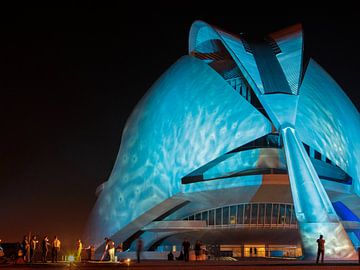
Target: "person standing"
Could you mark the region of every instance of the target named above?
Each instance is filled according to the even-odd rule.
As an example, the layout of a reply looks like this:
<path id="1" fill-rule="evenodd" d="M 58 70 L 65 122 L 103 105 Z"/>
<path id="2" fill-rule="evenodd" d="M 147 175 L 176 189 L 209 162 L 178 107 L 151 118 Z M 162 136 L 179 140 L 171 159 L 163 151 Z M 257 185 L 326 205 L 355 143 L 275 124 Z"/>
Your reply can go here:
<path id="1" fill-rule="evenodd" d="M 143 240 L 140 238 L 138 238 L 137 243 L 137 252 L 136 250 L 137 258 L 137 262 L 140 263 L 141 255 L 141 253 L 143 249 Z"/>
<path id="2" fill-rule="evenodd" d="M 29 263 L 30 261 L 30 244 L 29 239 L 27 235 L 25 235 L 23 239 L 22 244 L 24 260 Z"/>
<path id="3" fill-rule="evenodd" d="M 110 259 L 111 262 L 115 262 L 115 244 L 113 240 L 109 239 L 108 240 L 108 251 Z"/>
<path id="4" fill-rule="evenodd" d="M 198 260 L 201 254 L 201 244 L 199 240 L 197 240 L 195 244 L 195 248 L 194 246 L 195 252 L 195 257 L 196 261 Z"/>
<path id="5" fill-rule="evenodd" d="M 42 262 L 45 263 L 47 262 L 47 258 L 48 250 L 49 244 L 50 246 L 48 236 L 45 236 L 42 241 L 41 245 L 42 253 Z"/>
<path id="6" fill-rule="evenodd" d="M 76 255 L 76 260 L 77 262 L 81 262 L 81 254 L 83 247 L 83 243 L 82 245 L 81 239 L 78 239 L 76 247 L 77 252 Z"/>
<path id="7" fill-rule="evenodd" d="M 55 236 L 53 241 L 52 244 L 52 260 L 53 264 L 55 261 L 57 264 L 58 259 L 58 255 L 60 251 L 61 242 L 60 241 L 57 236 Z"/>
<path id="8" fill-rule="evenodd" d="M 30 262 L 35 262 L 35 254 L 38 242 L 36 235 L 35 235 L 31 238 L 30 245 Z"/>
<path id="9" fill-rule="evenodd" d="M 321 263 L 325 262 L 324 261 L 325 244 L 325 240 L 323 239 L 323 235 L 320 235 L 319 239 L 317 239 L 317 243 L 318 247 L 316 263 L 320 262 L 319 261 L 319 258 L 321 254 Z"/>
<path id="10" fill-rule="evenodd" d="M 189 261 L 189 254 L 190 246 L 190 242 L 185 238 L 182 244 L 184 253 L 184 259 L 185 261 Z"/>

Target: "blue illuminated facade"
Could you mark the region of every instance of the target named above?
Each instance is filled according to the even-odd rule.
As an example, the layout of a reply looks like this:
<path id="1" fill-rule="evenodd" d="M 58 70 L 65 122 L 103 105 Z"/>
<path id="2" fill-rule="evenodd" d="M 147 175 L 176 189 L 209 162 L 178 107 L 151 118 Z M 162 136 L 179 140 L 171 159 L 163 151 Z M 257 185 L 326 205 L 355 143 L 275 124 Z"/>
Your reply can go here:
<path id="1" fill-rule="evenodd" d="M 302 30 L 299 24 L 269 35 L 261 41 L 253 41 L 244 35 L 232 35 L 200 21 L 195 21 L 190 30 L 188 55 L 182 57 L 164 73 L 135 107 L 125 126 L 118 156 L 109 179 L 97 189 L 98 199 L 92 213 L 86 233 L 88 242 L 100 247 L 105 236 L 124 243 L 125 248 L 131 250 L 137 237 L 143 237 L 146 250 L 155 250 L 165 243 L 170 243 L 186 235 L 191 238 L 191 233 L 204 232 L 208 237 L 203 241 L 211 241 L 212 230 L 226 234 L 225 227 L 230 226 L 239 233 L 256 221 L 256 227 L 271 235 L 268 227 L 292 229 L 291 234 L 301 236 L 296 240 L 284 237 L 283 244 L 299 244 L 305 257 L 313 257 L 316 252 L 316 238 L 322 233 L 326 240 L 326 257 L 336 259 L 352 259 L 356 257 L 355 249 L 359 242 L 360 222 L 360 184 L 360 120 L 359 113 L 340 87 L 313 59 L 304 59 Z M 240 244 L 244 247 L 253 240 L 226 240 L 225 236 L 224 244 Z M 215 209 L 221 209 L 221 219 L 217 222 Z M 243 207 L 240 213 L 239 205 L 249 205 L 249 212 Z M 267 217 L 274 217 L 275 222 L 270 220 L 266 223 Z M 266 244 L 272 245 L 270 237 Z"/>

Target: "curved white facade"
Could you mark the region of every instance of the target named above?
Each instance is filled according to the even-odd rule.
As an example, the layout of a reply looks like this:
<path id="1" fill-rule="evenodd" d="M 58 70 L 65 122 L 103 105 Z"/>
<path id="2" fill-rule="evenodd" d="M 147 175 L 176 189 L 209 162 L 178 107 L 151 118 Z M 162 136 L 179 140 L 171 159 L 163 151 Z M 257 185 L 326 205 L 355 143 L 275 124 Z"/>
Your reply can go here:
<path id="1" fill-rule="evenodd" d="M 301 26 L 295 26 L 270 35 L 260 42 L 254 42 L 243 36 L 236 36 L 210 26 L 203 22 L 195 22 L 191 28 L 189 42 L 189 55 L 182 57 L 160 77 L 138 104 L 129 118 L 124 129 L 119 153 L 109 180 L 103 185 L 90 219 L 86 234 L 89 242 L 100 247 L 105 236 L 111 237 L 118 242 L 123 242 L 130 247 L 134 239 L 141 234 L 145 241 L 145 248 L 150 249 L 157 241 L 185 231 L 199 229 L 191 226 L 192 222 L 182 223 L 182 229 L 174 225 L 185 217 L 199 211 L 228 205 L 253 202 L 290 203 L 294 205 L 294 214 L 290 215 L 297 219 L 304 255 L 314 256 L 314 242 L 319 234 L 323 233 L 329 246 L 326 256 L 334 258 L 354 258 L 358 230 L 349 231 L 345 225 L 349 210 L 356 218 L 360 213 L 359 194 L 360 120 L 358 112 L 340 88 L 323 69 L 312 60 L 308 64 L 303 58 L 303 44 Z M 273 188 L 285 191 L 280 195 L 272 192 Z M 346 210 L 339 209 L 337 202 L 341 202 Z M 353 227 L 360 221 L 351 219 Z M 201 226 L 208 226 L 209 217 L 205 222 Z"/>

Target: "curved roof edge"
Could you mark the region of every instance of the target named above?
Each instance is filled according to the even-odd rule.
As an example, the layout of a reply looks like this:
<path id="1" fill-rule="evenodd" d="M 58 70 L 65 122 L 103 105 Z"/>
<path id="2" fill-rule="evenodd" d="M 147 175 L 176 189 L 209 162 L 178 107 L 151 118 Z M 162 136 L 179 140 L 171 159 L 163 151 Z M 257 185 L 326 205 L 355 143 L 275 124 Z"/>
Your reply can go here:
<path id="1" fill-rule="evenodd" d="M 252 76 L 245 67 L 243 62 L 242 61 L 237 55 L 230 47 L 216 28 L 205 22 L 200 20 L 196 20 L 191 26 L 189 34 L 188 53 L 191 54 L 191 53 L 195 48 L 197 44 L 197 38 L 199 30 L 203 28 L 204 27 L 208 28 L 209 32 L 209 34 L 213 35 L 222 42 L 226 49 L 230 54 L 233 59 L 238 66 L 243 75 L 249 84 L 254 90 L 257 95 L 261 94 L 263 91 L 260 90 L 257 83 Z"/>

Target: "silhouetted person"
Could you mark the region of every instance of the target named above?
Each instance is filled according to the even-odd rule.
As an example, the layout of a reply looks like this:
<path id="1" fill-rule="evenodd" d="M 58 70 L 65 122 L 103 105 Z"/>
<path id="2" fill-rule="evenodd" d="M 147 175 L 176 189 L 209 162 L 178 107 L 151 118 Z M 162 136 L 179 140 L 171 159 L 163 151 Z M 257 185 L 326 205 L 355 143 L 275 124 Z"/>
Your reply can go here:
<path id="1" fill-rule="evenodd" d="M 185 238 L 182 244 L 183 249 L 184 253 L 184 259 L 185 261 L 189 261 L 189 254 L 190 246 L 190 242 Z"/>
<path id="2" fill-rule="evenodd" d="M 195 249 L 195 256 L 196 260 L 198 260 L 201 253 L 201 244 L 199 240 L 197 240 L 195 244 L 194 251 Z"/>
<path id="3" fill-rule="evenodd" d="M 137 243 L 137 248 L 136 252 L 137 256 L 137 262 L 140 263 L 141 251 L 142 253 L 143 245 L 143 240 L 140 238 L 138 238 Z"/>
<path id="4" fill-rule="evenodd" d="M 58 261 L 58 255 L 60 251 L 61 242 L 60 241 L 57 237 L 58 236 L 55 236 L 53 241 L 52 244 L 52 261 L 53 263 Z"/>
<path id="5" fill-rule="evenodd" d="M 103 261 L 106 259 L 108 252 L 108 240 L 110 240 L 106 237 L 104 238 L 105 242 L 105 246 L 103 254 L 100 260 Z"/>
<path id="6" fill-rule="evenodd" d="M 81 254 L 83 247 L 83 243 L 82 245 L 81 239 L 78 239 L 76 245 L 76 249 L 77 251 L 76 256 L 76 260 L 77 262 L 81 262 Z"/>
<path id="7" fill-rule="evenodd" d="M 110 260 L 111 262 L 115 262 L 115 244 L 113 240 L 109 239 L 108 238 L 107 245 L 108 246 L 107 249 L 109 254 Z"/>
<path id="8" fill-rule="evenodd" d="M 42 241 L 41 245 L 42 253 L 42 262 L 47 262 L 48 247 L 50 246 L 48 236 L 45 236 Z"/>
<path id="9" fill-rule="evenodd" d="M 184 255 L 182 250 L 181 249 L 179 256 L 175 258 L 177 259 L 175 260 L 184 260 Z"/>
<path id="10" fill-rule="evenodd" d="M 319 258 L 321 254 L 321 263 L 325 262 L 324 261 L 325 244 L 325 240 L 323 239 L 323 235 L 320 235 L 319 239 L 317 239 L 318 249 L 317 254 L 317 258 L 316 262 L 317 264 L 319 262 Z"/>
<path id="11" fill-rule="evenodd" d="M 167 256 L 168 256 L 168 261 L 173 261 L 174 260 L 174 256 L 171 250 L 170 251 Z"/>
<path id="12" fill-rule="evenodd" d="M 35 260 L 35 254 L 37 247 L 38 241 L 36 236 L 34 235 L 31 240 L 30 243 L 30 262 L 34 262 Z"/>
<path id="13" fill-rule="evenodd" d="M 27 235 L 25 235 L 22 242 L 22 246 L 24 259 L 26 262 L 30 262 L 30 244 L 29 239 Z"/>

